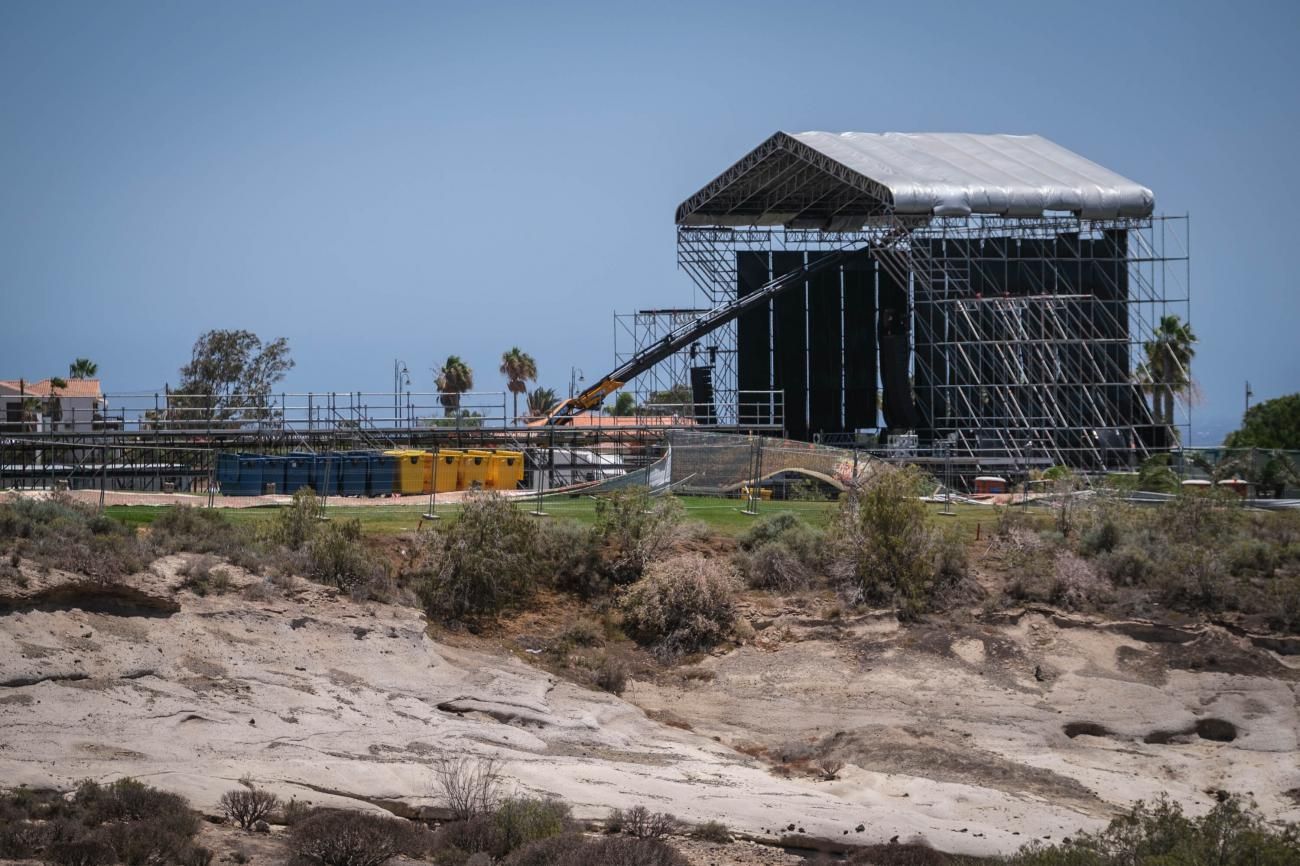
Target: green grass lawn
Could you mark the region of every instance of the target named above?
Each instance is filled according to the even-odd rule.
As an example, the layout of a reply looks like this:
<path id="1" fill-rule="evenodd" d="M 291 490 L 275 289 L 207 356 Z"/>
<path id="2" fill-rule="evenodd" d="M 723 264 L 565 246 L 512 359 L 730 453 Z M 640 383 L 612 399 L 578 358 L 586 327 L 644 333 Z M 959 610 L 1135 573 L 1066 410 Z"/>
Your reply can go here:
<path id="1" fill-rule="evenodd" d="M 828 525 L 839 507 L 837 502 L 789 501 L 764 501 L 759 504 L 757 517 L 742 513 L 747 501 L 742 499 L 701 496 L 680 496 L 680 500 L 685 508 L 689 519 L 701 521 L 720 535 L 737 537 L 761 517 L 784 513 L 795 514 L 811 525 L 822 528 Z M 427 505 L 404 504 L 363 506 L 337 504 L 333 500 L 326 511 L 334 518 L 360 518 L 365 532 L 373 534 L 394 534 L 417 530 Z M 595 503 L 593 498 L 560 496 L 543 499 L 543 507 L 550 519 L 569 520 L 588 525 L 594 521 Z M 997 521 L 997 510 L 986 506 L 954 505 L 955 516 L 935 518 L 955 524 L 973 536 L 979 523 L 986 535 Z M 131 526 L 149 525 L 164 509 L 157 506 L 110 506 L 106 510 L 109 515 Z M 272 519 L 281 506 L 222 509 L 223 515 L 233 523 L 255 523 Z M 443 520 L 454 520 L 459 511 L 459 504 L 443 503 L 436 509 Z M 517 507 L 527 512 L 536 508 L 536 498 L 517 499 Z M 931 512 L 937 514 L 941 506 L 931 505 Z"/>

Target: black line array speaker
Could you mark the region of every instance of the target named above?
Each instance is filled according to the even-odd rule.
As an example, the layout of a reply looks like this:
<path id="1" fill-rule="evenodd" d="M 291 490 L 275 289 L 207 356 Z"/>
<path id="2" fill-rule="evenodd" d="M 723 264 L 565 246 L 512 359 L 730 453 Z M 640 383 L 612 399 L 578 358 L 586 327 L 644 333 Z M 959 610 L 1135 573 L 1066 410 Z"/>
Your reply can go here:
<path id="1" fill-rule="evenodd" d="M 776 387 L 783 392 L 785 429 L 789 438 L 806 441 L 809 437 L 807 414 L 807 284 L 787 288 L 773 300 L 773 324 L 774 367 L 776 374 Z M 773 279 L 803 268 L 804 252 L 780 251 L 772 254 Z"/>
<path id="2" fill-rule="evenodd" d="M 808 366 L 809 378 L 808 401 L 809 431 L 814 434 L 839 432 L 844 429 L 842 417 L 842 329 L 841 272 L 838 266 L 814 273 L 808 284 Z M 810 263 L 820 254 L 810 252 Z"/>
<path id="3" fill-rule="evenodd" d="M 844 343 L 844 428 L 849 431 L 876 427 L 878 412 L 877 370 L 875 261 L 861 257 L 852 257 L 843 267 Z"/>
<path id="4" fill-rule="evenodd" d="M 737 321 L 737 390 L 742 391 L 772 391 L 770 344 L 770 303 L 765 303 L 742 314 Z M 737 252 L 738 297 L 743 297 L 760 288 L 769 280 L 768 252 Z M 761 423 L 772 416 L 771 398 L 752 395 L 741 395 L 739 406 L 740 424 Z"/>
<path id="5" fill-rule="evenodd" d="M 702 424 L 712 425 L 717 423 L 713 378 L 713 368 L 708 366 L 695 366 L 690 369 L 690 374 L 692 393 L 692 401 L 694 405 L 694 417 L 697 423 Z"/>

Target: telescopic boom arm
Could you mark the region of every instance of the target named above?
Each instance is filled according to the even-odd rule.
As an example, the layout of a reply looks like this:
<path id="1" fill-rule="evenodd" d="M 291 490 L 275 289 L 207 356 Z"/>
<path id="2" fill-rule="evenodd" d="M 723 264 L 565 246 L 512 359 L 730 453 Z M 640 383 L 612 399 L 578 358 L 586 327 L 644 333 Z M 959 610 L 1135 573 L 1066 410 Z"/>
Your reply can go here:
<path id="1" fill-rule="evenodd" d="M 864 247 L 854 251 L 840 250 L 829 253 L 770 281 L 751 293 L 730 301 L 674 329 L 663 338 L 640 352 L 575 397 L 560 402 L 544 417 L 534 424 L 562 424 L 581 412 L 598 408 L 607 396 L 656 364 L 711 332 L 796 285 L 801 285 L 811 274 L 839 264 L 850 257 L 868 254 L 870 247 Z"/>

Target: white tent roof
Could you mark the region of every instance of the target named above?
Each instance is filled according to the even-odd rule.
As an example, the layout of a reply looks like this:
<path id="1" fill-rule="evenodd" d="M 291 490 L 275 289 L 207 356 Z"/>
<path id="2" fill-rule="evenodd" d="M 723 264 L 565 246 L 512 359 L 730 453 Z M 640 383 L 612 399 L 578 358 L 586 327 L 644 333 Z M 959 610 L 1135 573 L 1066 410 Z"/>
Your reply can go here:
<path id="1" fill-rule="evenodd" d="M 1151 190 L 1038 135 L 938 133 L 777 132 L 679 207 L 676 221 L 686 225 L 859 224 L 887 212 L 920 216 L 964 216 L 984 214 L 1012 217 L 1034 217 L 1049 212 L 1070 212 L 1087 219 L 1146 217 L 1154 211 L 1154 196 Z"/>
<path id="2" fill-rule="evenodd" d="M 1153 191 L 1038 135 L 942 133 L 849 133 L 803 132 L 792 137 L 888 188 L 894 197 L 894 208 L 897 213 L 963 216 L 973 213 L 1036 217 L 1046 211 L 1069 211 L 1088 218 L 1148 216 L 1154 209 Z"/>

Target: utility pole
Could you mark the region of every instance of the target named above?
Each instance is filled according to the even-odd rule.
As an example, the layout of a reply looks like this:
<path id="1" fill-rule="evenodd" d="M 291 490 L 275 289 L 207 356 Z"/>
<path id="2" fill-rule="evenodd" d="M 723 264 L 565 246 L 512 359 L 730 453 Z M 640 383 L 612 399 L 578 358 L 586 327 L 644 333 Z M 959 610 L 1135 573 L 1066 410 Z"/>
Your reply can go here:
<path id="1" fill-rule="evenodd" d="M 1253 392 L 1248 379 L 1245 383 L 1245 412 L 1249 413 L 1251 399 L 1253 396 Z"/>

